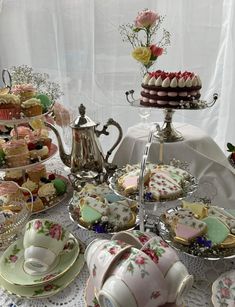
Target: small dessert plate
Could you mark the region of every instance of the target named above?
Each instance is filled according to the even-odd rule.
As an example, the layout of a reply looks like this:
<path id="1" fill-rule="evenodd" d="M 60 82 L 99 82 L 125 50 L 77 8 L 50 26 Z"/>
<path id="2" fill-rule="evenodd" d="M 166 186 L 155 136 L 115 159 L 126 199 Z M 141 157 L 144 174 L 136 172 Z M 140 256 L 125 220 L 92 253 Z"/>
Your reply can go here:
<path id="1" fill-rule="evenodd" d="M 76 260 L 79 254 L 80 249 L 79 244 L 76 238 L 70 233 L 69 238 L 73 238 L 76 243 L 67 245 L 64 250 L 55 262 L 51 270 L 45 273 L 36 275 L 28 275 L 24 269 L 24 257 L 23 238 L 20 238 L 7 248 L 7 249 L 3 254 L 0 259 L 0 273 L 1 279 L 3 279 L 9 284 L 18 286 L 33 287 L 47 283 L 59 278 L 63 275 L 72 267 Z"/>
<path id="2" fill-rule="evenodd" d="M 214 282 L 212 286 L 212 302 L 215 307 L 225 307 L 223 306 L 230 307 L 234 307 L 235 305 L 235 270 L 233 270 L 224 273 L 217 278 Z"/>
<path id="3" fill-rule="evenodd" d="M 0 287 L 4 289 L 9 293 L 17 296 L 22 298 L 35 299 L 40 299 L 49 297 L 54 295 L 61 291 L 65 288 L 72 282 L 73 282 L 77 275 L 79 274 L 83 267 L 85 262 L 84 255 L 80 253 L 73 265 L 70 269 L 57 279 L 53 281 L 45 283 L 41 285 L 37 285 L 30 287 L 15 285 L 9 283 L 0 276 Z"/>

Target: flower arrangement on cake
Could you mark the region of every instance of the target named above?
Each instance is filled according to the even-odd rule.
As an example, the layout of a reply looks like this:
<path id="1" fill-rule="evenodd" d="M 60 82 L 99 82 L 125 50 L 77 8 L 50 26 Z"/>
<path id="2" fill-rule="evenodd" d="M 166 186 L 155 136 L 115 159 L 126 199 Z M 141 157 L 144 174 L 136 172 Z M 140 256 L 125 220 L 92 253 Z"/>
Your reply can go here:
<path id="1" fill-rule="evenodd" d="M 167 48 L 170 44 L 170 33 L 166 29 L 162 28 L 162 36 L 158 35 L 159 39 L 156 43 L 154 38 L 159 31 L 164 20 L 164 17 L 159 15 L 158 13 L 152 10 L 147 9 L 140 11 L 135 19 L 134 23 L 130 24 L 130 23 L 120 26 L 119 29 L 123 42 L 129 42 L 133 48 L 132 57 L 140 63 L 142 67 L 144 73 L 148 72 L 149 68 L 154 64 L 158 57 L 165 53 L 166 53 Z"/>

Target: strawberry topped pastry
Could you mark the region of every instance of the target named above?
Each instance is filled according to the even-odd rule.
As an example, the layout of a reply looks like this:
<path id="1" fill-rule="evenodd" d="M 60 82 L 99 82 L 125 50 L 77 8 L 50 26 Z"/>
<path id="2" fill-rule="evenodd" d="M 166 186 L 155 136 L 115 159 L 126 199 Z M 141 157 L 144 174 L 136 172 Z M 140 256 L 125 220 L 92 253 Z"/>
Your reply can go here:
<path id="1" fill-rule="evenodd" d="M 200 96 L 200 91 L 202 84 L 199 76 L 192 72 L 167 72 L 159 70 L 155 72 L 147 73 L 144 77 L 141 85 L 142 87 L 140 103 L 141 105 L 155 107 L 179 107 L 189 102 L 193 102 L 195 103 L 199 100 Z"/>
<path id="2" fill-rule="evenodd" d="M 227 149 L 228 147 L 227 151 L 231 153 L 231 159 L 235 165 L 235 146 L 233 144 L 229 143 L 227 143 Z"/>

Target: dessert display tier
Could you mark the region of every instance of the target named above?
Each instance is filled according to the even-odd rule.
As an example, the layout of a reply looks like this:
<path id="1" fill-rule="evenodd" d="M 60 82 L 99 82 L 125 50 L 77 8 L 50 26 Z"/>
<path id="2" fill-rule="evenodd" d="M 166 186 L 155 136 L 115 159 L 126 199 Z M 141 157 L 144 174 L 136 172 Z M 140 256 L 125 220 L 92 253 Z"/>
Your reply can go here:
<path id="1" fill-rule="evenodd" d="M 4 164 L 1 168 L 0 166 L 0 172 L 4 172 L 10 170 L 14 170 L 27 169 L 32 168 L 36 166 L 46 162 L 52 158 L 57 152 L 58 149 L 56 145 L 55 144 L 51 144 L 51 146 L 47 157 L 43 159 L 40 159 L 40 160 L 37 158 L 38 161 L 37 161 L 33 163 L 28 164 L 14 167 L 6 167 Z M 37 154 L 36 151 L 35 154 Z"/>
<path id="2" fill-rule="evenodd" d="M 168 244 L 179 252 L 184 253 L 191 257 L 195 258 L 199 257 L 208 260 L 231 259 L 235 258 L 235 238 L 234 234 L 235 230 L 235 219 L 234 210 L 224 209 L 210 204 L 183 202 L 184 205 L 168 209 L 162 214 L 160 216 L 157 226 L 160 235 Z"/>
<path id="3" fill-rule="evenodd" d="M 181 133 L 180 133 L 173 127 L 172 120 L 173 115 L 175 111 L 180 110 L 188 110 L 192 111 L 197 110 L 201 110 L 212 107 L 215 103 L 218 98 L 218 94 L 215 93 L 213 96 L 213 100 L 209 103 L 204 100 L 199 100 L 195 99 L 189 100 L 190 101 L 185 100 L 177 105 L 154 105 L 154 106 L 150 104 L 146 106 L 142 104 L 140 99 L 134 99 L 134 90 L 130 90 L 125 93 L 127 101 L 132 107 L 141 108 L 151 108 L 151 110 L 158 109 L 163 109 L 165 117 L 164 118 L 164 123 L 161 129 L 161 134 L 163 138 L 164 142 L 176 142 L 181 141 L 184 139 Z M 159 139 L 160 137 L 159 133 L 155 133 L 155 137 Z"/>
<path id="4" fill-rule="evenodd" d="M 146 166 L 144 189 L 144 205 L 153 205 L 154 203 L 165 202 L 184 198 L 193 193 L 197 188 L 198 183 L 195 177 L 185 171 L 169 165 L 156 165 L 149 163 Z M 116 170 L 112 177 L 110 179 L 110 188 L 119 196 L 129 200 L 130 201 L 136 201 L 139 197 L 139 189 L 138 185 L 139 171 L 136 164 L 135 166 L 126 166 Z"/>
<path id="5" fill-rule="evenodd" d="M 28 123 L 33 121 L 37 121 L 42 119 L 42 120 L 48 115 L 52 112 L 53 106 L 54 105 L 52 105 L 49 110 L 48 110 L 44 113 L 36 116 L 28 117 L 23 115 L 22 114 L 20 118 L 4 119 L 0 118 L 0 125 L 4 125 L 11 126 L 23 124 Z"/>
<path id="6" fill-rule="evenodd" d="M 78 192 L 74 192 L 73 198 L 70 202 L 68 208 L 70 219 L 81 228 L 91 230 L 100 233 L 115 233 L 122 230 L 134 229 L 139 223 L 138 211 L 136 202 L 126 200 L 116 195 L 105 183 L 98 185 L 88 183 Z"/>

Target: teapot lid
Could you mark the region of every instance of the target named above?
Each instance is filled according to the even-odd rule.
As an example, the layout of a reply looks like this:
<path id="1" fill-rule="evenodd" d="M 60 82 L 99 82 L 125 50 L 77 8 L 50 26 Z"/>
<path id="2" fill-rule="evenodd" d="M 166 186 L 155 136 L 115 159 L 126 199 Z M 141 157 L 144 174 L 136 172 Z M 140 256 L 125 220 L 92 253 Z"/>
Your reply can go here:
<path id="1" fill-rule="evenodd" d="M 80 115 L 70 124 L 71 128 L 86 128 L 95 126 L 98 125 L 87 116 L 85 116 L 85 112 L 86 110 L 85 106 L 82 104 L 81 104 L 78 109 L 79 109 L 79 113 Z"/>

